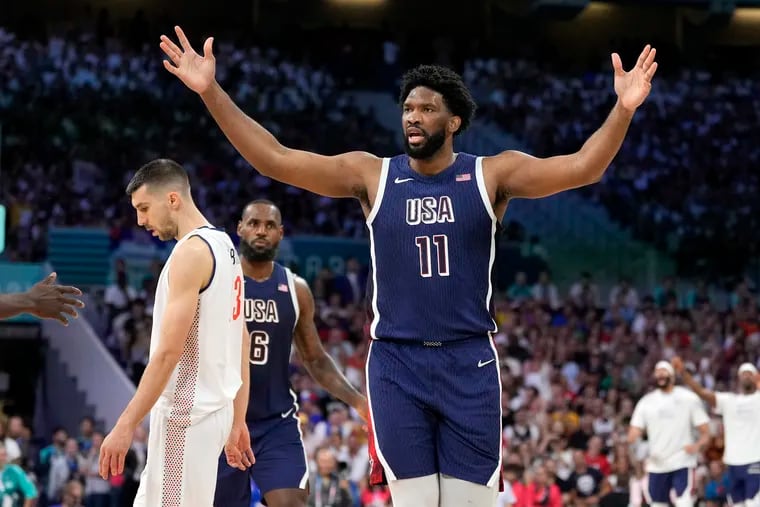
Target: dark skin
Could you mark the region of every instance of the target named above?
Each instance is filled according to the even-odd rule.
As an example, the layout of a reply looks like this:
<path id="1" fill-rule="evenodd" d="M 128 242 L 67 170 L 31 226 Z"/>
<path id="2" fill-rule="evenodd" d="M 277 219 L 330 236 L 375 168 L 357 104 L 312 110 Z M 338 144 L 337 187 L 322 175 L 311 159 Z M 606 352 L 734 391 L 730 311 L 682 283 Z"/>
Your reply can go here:
<path id="1" fill-rule="evenodd" d="M 314 323 L 315 305 L 313 296 L 309 287 L 305 280 L 295 276 L 295 288 L 300 311 L 293 337 L 296 350 L 309 374 L 332 395 L 356 409 L 362 418 L 366 420 L 368 416 L 367 400 L 347 380 L 337 367 L 332 359 L 323 348 Z M 263 251 L 275 249 L 284 236 L 280 212 L 276 207 L 266 204 L 254 204 L 247 206 L 239 223 L 237 231 L 242 241 L 248 243 L 254 250 Z M 308 495 L 307 490 L 292 488 L 269 491 L 264 495 L 269 507 L 298 507 L 306 505 Z M 274 268 L 273 260 L 253 261 L 241 255 L 241 262 L 244 274 L 257 281 L 264 281 L 270 277 Z"/>
<path id="2" fill-rule="evenodd" d="M 365 216 L 369 215 L 376 197 L 380 178 L 382 159 L 366 152 L 350 152 L 334 156 L 324 156 L 283 146 L 271 133 L 240 110 L 215 80 L 215 60 L 212 49 L 213 37 L 206 40 L 202 55 L 195 52 L 183 31 L 174 27 L 181 47 L 162 35 L 160 47 L 170 59 L 164 61 L 165 68 L 201 97 L 220 128 L 243 157 L 263 174 L 276 180 L 328 197 L 354 197 L 360 200 Z M 620 148 L 635 111 L 643 102 L 651 89 L 651 80 L 657 69 L 654 49 L 646 45 L 632 71 L 624 71 L 618 54 L 611 55 L 615 74 L 615 89 L 618 99 L 608 118 L 599 130 L 591 136 L 579 151 L 573 154 L 539 159 L 518 151 L 506 151 L 483 160 L 483 173 L 490 202 L 497 217 L 504 216 L 509 199 L 514 197 L 537 198 L 598 182 Z M 446 169 L 454 161 L 453 139 L 463 120 L 448 109 L 440 93 L 424 87 L 417 87 L 410 92 L 403 105 L 402 128 L 411 144 L 413 134 L 421 129 L 430 134 L 445 131 L 445 141 L 442 147 L 428 159 L 410 159 L 412 170 L 427 175 L 436 174 Z"/>
<path id="3" fill-rule="evenodd" d="M 716 407 L 716 397 L 714 392 L 700 385 L 686 369 L 682 359 L 676 356 L 670 361 L 675 371 L 681 378 L 683 382 L 703 400 L 709 403 L 711 407 Z M 756 375 L 750 372 L 742 372 L 739 376 L 739 381 L 743 394 L 753 394 L 760 386 L 760 374 Z"/>
<path id="4" fill-rule="evenodd" d="M 74 296 L 81 296 L 82 292 L 75 287 L 56 284 L 56 273 L 52 273 L 25 292 L 0 295 L 0 319 L 7 319 L 24 313 L 28 313 L 40 318 L 57 320 L 64 325 L 68 325 L 67 315 L 76 319 L 78 315 L 76 308 L 83 308 L 85 304 Z"/>

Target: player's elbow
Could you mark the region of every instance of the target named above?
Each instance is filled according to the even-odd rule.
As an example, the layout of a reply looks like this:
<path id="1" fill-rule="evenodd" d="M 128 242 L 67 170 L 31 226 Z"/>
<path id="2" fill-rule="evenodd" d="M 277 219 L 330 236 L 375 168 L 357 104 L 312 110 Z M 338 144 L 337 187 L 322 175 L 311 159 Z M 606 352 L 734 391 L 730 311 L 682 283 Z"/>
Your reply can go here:
<path id="1" fill-rule="evenodd" d="M 154 362 L 163 367 L 173 368 L 178 364 L 183 352 L 183 347 L 175 346 L 165 346 L 158 348 L 151 359 Z"/>

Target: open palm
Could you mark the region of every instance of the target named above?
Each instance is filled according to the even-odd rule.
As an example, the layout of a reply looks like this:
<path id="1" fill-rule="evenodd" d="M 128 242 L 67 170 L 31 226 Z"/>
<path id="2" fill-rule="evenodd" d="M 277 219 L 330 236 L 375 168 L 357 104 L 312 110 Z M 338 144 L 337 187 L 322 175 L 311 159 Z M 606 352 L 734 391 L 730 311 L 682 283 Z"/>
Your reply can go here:
<path id="1" fill-rule="evenodd" d="M 620 56 L 616 53 L 612 53 L 612 62 L 614 70 L 614 88 L 621 105 L 628 110 L 634 110 L 640 106 L 649 94 L 651 89 L 651 81 L 657 69 L 658 64 L 655 61 L 656 50 L 647 44 L 639 57 L 634 68 L 626 72 L 623 68 Z"/>
<path id="2" fill-rule="evenodd" d="M 169 37 L 162 35 L 160 47 L 172 62 L 164 60 L 163 64 L 168 71 L 176 76 L 190 89 L 200 94 L 206 91 L 215 80 L 215 58 L 212 52 L 213 37 L 208 38 L 205 42 L 203 48 L 203 56 L 199 55 L 191 46 L 186 36 L 180 27 L 176 25 L 175 29 L 181 48 L 176 45 Z"/>

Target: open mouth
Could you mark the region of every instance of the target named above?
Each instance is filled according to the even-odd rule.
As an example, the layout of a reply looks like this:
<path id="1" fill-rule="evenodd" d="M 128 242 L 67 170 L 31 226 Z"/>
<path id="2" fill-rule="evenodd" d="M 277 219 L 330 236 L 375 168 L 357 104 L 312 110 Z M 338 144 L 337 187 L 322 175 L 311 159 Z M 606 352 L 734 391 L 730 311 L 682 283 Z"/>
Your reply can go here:
<path id="1" fill-rule="evenodd" d="M 413 145 L 422 143 L 426 138 L 424 131 L 418 128 L 410 127 L 406 131 L 408 142 Z"/>

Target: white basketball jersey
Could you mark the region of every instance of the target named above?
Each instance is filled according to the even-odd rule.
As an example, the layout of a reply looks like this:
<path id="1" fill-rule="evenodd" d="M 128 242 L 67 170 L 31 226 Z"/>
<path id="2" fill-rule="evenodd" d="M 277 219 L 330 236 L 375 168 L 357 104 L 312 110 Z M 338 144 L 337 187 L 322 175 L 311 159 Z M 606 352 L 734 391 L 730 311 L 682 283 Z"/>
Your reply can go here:
<path id="1" fill-rule="evenodd" d="M 180 239 L 163 267 L 156 290 L 150 351 L 152 357 L 159 343 L 164 310 L 170 297 L 169 288 L 172 260 L 179 246 L 194 235 L 206 241 L 214 257 L 214 270 L 208 286 L 200 291 L 194 318 L 182 355 L 159 401 L 163 407 L 170 410 L 171 416 L 191 424 L 203 417 L 222 408 L 233 400 L 241 384 L 241 354 L 244 320 L 241 315 L 241 303 L 243 292 L 243 272 L 237 252 L 230 238 L 224 231 L 207 226 L 195 229 Z"/>
<path id="2" fill-rule="evenodd" d="M 716 413 L 722 414 L 725 431 L 725 447 L 723 462 L 728 465 L 740 466 L 760 462 L 760 401 L 760 390 L 749 395 L 724 392 L 716 392 Z"/>
<path id="3" fill-rule="evenodd" d="M 647 394 L 639 400 L 632 415 L 630 425 L 646 431 L 649 445 L 649 454 L 646 464 L 646 471 L 656 473 L 672 472 L 684 468 L 694 468 L 697 463 L 696 455 L 690 455 L 684 451 L 684 447 L 695 442 L 693 429 L 710 421 L 701 402 L 695 393 L 676 385 L 671 392 L 667 393 L 657 389 Z"/>

